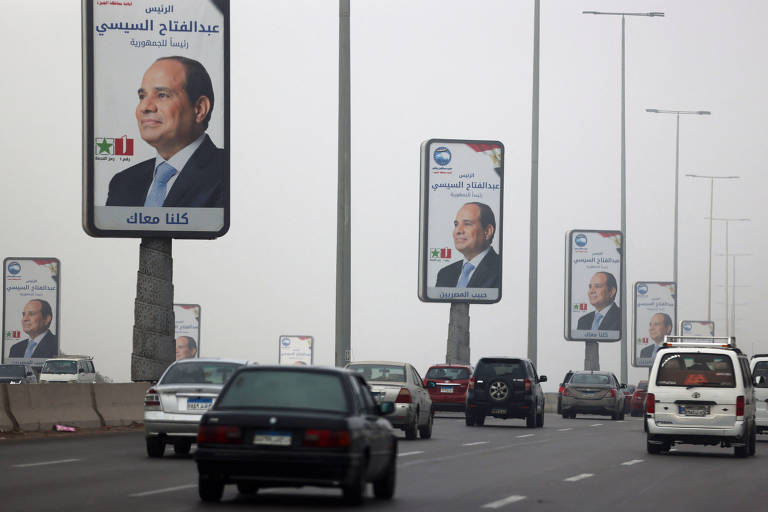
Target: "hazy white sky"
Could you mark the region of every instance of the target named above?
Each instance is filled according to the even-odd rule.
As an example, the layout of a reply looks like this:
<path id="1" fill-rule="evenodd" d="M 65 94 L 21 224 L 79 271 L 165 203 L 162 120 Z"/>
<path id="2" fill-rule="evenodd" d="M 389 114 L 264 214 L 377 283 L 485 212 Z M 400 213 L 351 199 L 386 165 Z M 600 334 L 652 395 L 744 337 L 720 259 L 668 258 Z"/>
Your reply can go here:
<path id="1" fill-rule="evenodd" d="M 715 216 L 750 217 L 752 222 L 730 225 L 730 251 L 754 254 L 738 261 L 738 289 L 737 337 L 745 350 L 768 351 L 758 304 L 766 290 L 764 178 L 768 113 L 764 59 L 768 2 L 752 1 L 542 0 L 541 40 L 539 371 L 550 376 L 549 391 L 569 368 L 583 367 L 583 343 L 563 341 L 564 235 L 569 228 L 618 229 L 620 222 L 620 17 L 581 15 L 581 10 L 665 11 L 665 18 L 627 18 L 628 282 L 672 279 L 675 117 L 647 114 L 645 108 L 711 110 L 712 117 L 683 117 L 680 138 L 680 250 L 679 319 L 705 319 L 708 188 L 705 182 L 682 177 L 686 173 L 741 175 L 742 180 L 716 185 Z M 501 139 L 506 149 L 503 298 L 499 304 L 470 307 L 472 361 L 484 355 L 526 355 L 527 344 L 528 228 L 530 187 L 533 1 L 352 0 L 352 358 L 409 360 L 421 371 L 445 358 L 449 305 L 421 303 L 417 298 L 419 144 L 431 137 Z M 217 241 L 173 241 L 175 301 L 202 304 L 201 354 L 247 358 L 274 364 L 281 334 L 314 335 L 318 364 L 333 364 L 336 225 L 338 2 L 334 0 L 232 1 L 231 48 L 232 220 L 230 232 Z M 80 2 L 75 0 L 1 1 L 0 31 L 5 73 L 0 89 L 7 109 L 0 130 L 0 154 L 3 158 L 2 256 L 54 256 L 62 259 L 61 347 L 64 352 L 93 354 L 97 369 L 118 381 L 129 380 L 139 239 L 91 239 L 81 229 L 81 61 Z M 714 225 L 713 318 L 722 332 L 724 317 L 724 228 Z M 619 373 L 619 344 L 601 345 L 601 367 Z M 631 383 L 648 372 L 630 367 Z"/>

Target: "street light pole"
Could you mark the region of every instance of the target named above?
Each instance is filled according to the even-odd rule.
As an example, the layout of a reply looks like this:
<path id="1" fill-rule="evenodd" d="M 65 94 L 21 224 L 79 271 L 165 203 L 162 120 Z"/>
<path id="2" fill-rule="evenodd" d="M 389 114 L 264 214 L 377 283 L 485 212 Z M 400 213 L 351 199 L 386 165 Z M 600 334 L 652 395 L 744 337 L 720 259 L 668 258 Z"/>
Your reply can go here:
<path id="1" fill-rule="evenodd" d="M 694 111 L 672 110 L 652 109 L 648 108 L 645 112 L 661 114 L 674 114 L 676 118 L 676 134 L 675 159 L 674 218 L 674 236 L 673 259 L 673 280 L 679 288 L 678 277 L 678 262 L 679 218 L 679 156 L 680 134 L 680 115 L 711 115 L 711 111 Z"/>
<path id="2" fill-rule="evenodd" d="M 710 217 L 711 221 L 721 221 L 725 222 L 725 298 L 725 310 L 726 336 L 730 336 L 729 313 L 729 263 L 728 259 L 729 255 L 729 224 L 733 221 L 749 221 L 752 219 L 746 218 L 714 218 Z"/>
<path id="3" fill-rule="evenodd" d="M 626 267 L 627 253 L 626 208 L 626 178 L 625 103 L 625 16 L 660 17 L 664 17 L 664 12 L 648 12 L 644 13 L 620 12 L 583 11 L 584 14 L 621 16 L 621 221 L 622 243 L 621 271 L 622 277 L 621 290 L 621 313 L 622 317 L 621 324 L 622 331 L 621 344 L 621 382 L 626 382 L 628 378 L 627 312 L 628 308 L 627 299 L 627 280 Z"/>

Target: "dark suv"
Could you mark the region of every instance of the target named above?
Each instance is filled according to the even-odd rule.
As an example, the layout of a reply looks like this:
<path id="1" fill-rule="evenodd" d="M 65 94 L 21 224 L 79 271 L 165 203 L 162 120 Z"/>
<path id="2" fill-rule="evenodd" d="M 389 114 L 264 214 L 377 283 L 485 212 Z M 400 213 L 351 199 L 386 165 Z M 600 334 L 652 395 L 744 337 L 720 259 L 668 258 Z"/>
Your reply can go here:
<path id="1" fill-rule="evenodd" d="M 486 357 L 478 361 L 468 387 L 465 416 L 467 426 L 483 426 L 486 415 L 502 419 L 513 418 L 525 419 L 527 428 L 543 427 L 545 398 L 539 383 L 547 380 L 546 376 L 538 376 L 534 364 L 528 359 L 504 357 Z"/>

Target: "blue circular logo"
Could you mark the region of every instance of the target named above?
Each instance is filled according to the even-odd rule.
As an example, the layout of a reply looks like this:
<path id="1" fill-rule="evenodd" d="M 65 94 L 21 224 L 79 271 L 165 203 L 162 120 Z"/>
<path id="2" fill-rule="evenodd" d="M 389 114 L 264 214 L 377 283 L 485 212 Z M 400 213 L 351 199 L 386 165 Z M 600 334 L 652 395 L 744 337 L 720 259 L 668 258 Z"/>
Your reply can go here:
<path id="1" fill-rule="evenodd" d="M 286 337 L 282 337 L 284 338 L 281 338 L 281 342 L 282 346 L 287 347 L 290 345 L 290 339 Z"/>
<path id="2" fill-rule="evenodd" d="M 647 294 L 648 290 L 648 288 L 646 284 L 640 284 L 637 289 L 639 294 L 642 295 L 643 295 Z"/>
<path id="3" fill-rule="evenodd" d="M 587 244 L 587 238 L 584 234 L 580 234 L 575 237 L 574 241 L 577 247 L 584 248 Z"/>
<path id="4" fill-rule="evenodd" d="M 435 161 L 438 165 L 444 166 L 450 163 L 452 156 L 450 150 L 446 147 L 439 147 L 433 152 L 433 157 Z"/>
<path id="5" fill-rule="evenodd" d="M 9 273 L 13 275 L 14 275 L 18 274 L 21 270 L 21 265 L 17 262 L 13 262 L 9 263 L 7 268 Z"/>
<path id="6" fill-rule="evenodd" d="M 692 326 L 690 322 L 683 322 L 682 327 L 684 332 L 689 332 L 692 330 Z"/>

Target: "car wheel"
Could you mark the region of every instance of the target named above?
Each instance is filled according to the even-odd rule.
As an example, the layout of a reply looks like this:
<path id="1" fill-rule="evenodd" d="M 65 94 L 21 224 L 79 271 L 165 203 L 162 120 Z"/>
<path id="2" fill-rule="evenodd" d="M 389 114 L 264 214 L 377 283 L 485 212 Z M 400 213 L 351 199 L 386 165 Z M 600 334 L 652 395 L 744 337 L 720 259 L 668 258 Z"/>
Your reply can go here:
<path id="1" fill-rule="evenodd" d="M 259 491 L 259 487 L 253 482 L 243 481 L 245 482 L 237 482 L 237 489 L 240 494 L 255 494 Z"/>
<path id="2" fill-rule="evenodd" d="M 434 417 L 434 412 L 435 411 L 431 410 L 428 417 L 428 421 L 426 425 L 418 427 L 420 439 L 430 439 L 432 434 L 433 423 Z"/>
<path id="3" fill-rule="evenodd" d="M 191 447 L 191 441 L 176 441 L 174 444 L 174 452 L 179 455 L 186 455 L 190 453 Z"/>
<path id="4" fill-rule="evenodd" d="M 503 380 L 494 380 L 489 384 L 488 389 L 488 395 L 490 399 L 496 402 L 500 402 L 504 401 L 508 398 L 509 394 L 509 385 Z"/>
<path id="5" fill-rule="evenodd" d="M 198 487 L 200 499 L 205 502 L 219 502 L 223 493 L 224 483 L 218 475 L 210 475 L 200 474 L 199 477 Z"/>
<path id="6" fill-rule="evenodd" d="M 466 426 L 474 426 L 475 422 L 474 417 L 471 413 L 467 412 L 465 414 L 465 420 Z"/>
<path id="7" fill-rule="evenodd" d="M 360 505 L 363 501 L 366 487 L 365 470 L 366 464 L 364 463 L 361 467 L 353 482 L 348 485 L 342 487 L 343 498 L 346 503 L 352 505 Z"/>
<path id="8" fill-rule="evenodd" d="M 656 455 L 661 453 L 662 451 L 662 445 L 656 444 L 650 442 L 650 439 L 647 439 L 647 452 L 650 454 Z"/>
<path id="9" fill-rule="evenodd" d="M 613 421 L 617 421 L 619 418 L 619 412 L 617 411 L 613 411 L 611 415 L 611 420 Z"/>
<path id="10" fill-rule="evenodd" d="M 566 413 L 563 413 L 562 416 L 563 419 L 569 419 L 570 417 L 570 415 Z"/>
<path id="11" fill-rule="evenodd" d="M 623 421 L 625 418 L 625 411 L 622 409 L 619 416 L 619 420 Z"/>
<path id="12" fill-rule="evenodd" d="M 484 414 L 480 414 L 482 415 L 475 416 L 475 424 L 478 426 L 483 426 L 485 421 L 485 416 Z"/>
<path id="13" fill-rule="evenodd" d="M 146 437 L 146 443 L 147 455 L 152 458 L 159 458 L 163 456 L 165 449 L 165 445 L 162 439 L 156 436 Z"/>
<path id="14" fill-rule="evenodd" d="M 544 411 L 542 410 L 537 416 L 537 427 L 542 428 L 544 425 Z"/>
<path id="15" fill-rule="evenodd" d="M 418 415 L 416 415 L 410 423 L 406 426 L 405 431 L 405 436 L 407 440 L 414 440 L 417 438 L 418 428 Z"/>
<path id="16" fill-rule="evenodd" d="M 750 441 L 748 445 L 749 451 L 749 456 L 754 456 L 756 452 L 756 439 L 757 431 L 756 426 L 753 425 L 753 427 L 751 431 L 752 432 Z"/>
<path id="17" fill-rule="evenodd" d="M 387 500 L 392 499 L 395 490 L 397 458 L 393 452 L 390 463 L 383 476 L 379 479 L 373 482 L 374 496 L 378 499 L 382 499 Z"/>
<path id="18" fill-rule="evenodd" d="M 529 428 L 535 428 L 537 425 L 537 416 L 536 407 L 533 407 L 530 411 L 528 415 L 526 417 L 526 427 Z"/>

